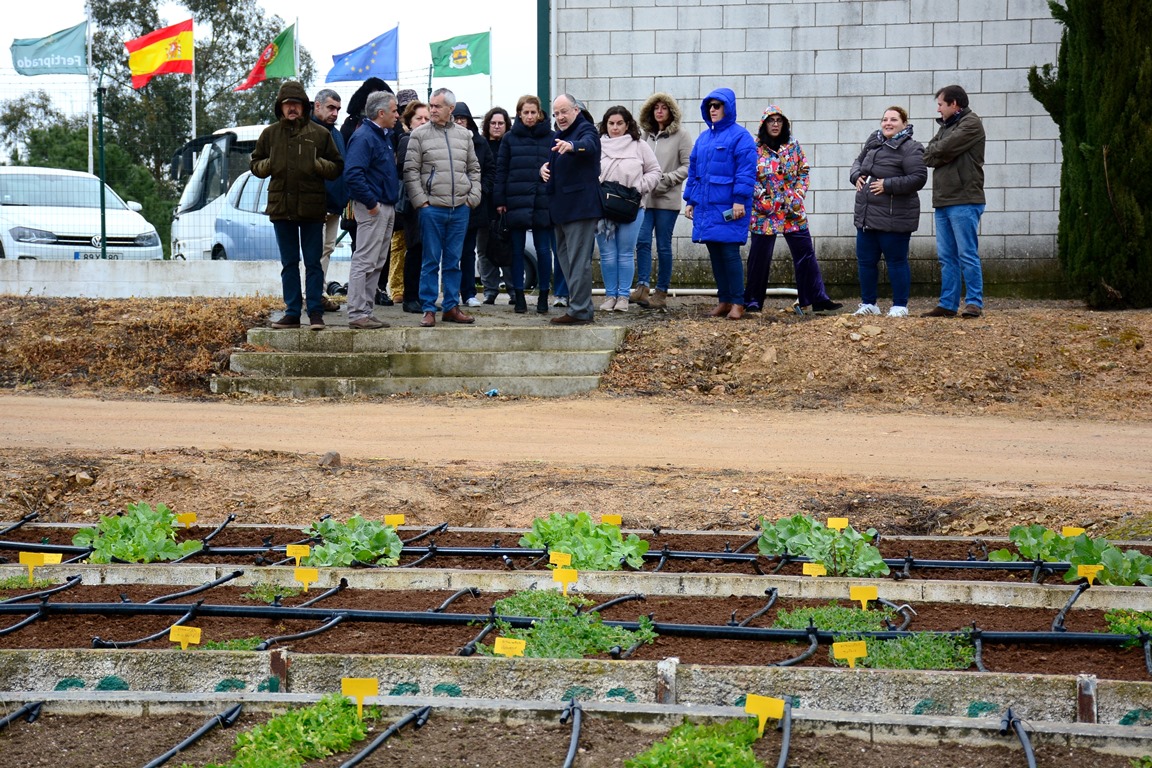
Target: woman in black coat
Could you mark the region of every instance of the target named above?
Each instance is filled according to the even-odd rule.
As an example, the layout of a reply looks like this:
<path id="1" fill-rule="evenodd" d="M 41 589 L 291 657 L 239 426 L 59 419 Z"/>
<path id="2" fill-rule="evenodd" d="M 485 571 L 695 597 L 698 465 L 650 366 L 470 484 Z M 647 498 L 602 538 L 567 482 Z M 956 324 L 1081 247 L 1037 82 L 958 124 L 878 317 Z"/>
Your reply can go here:
<path id="1" fill-rule="evenodd" d="M 540 177 L 540 167 L 548 162 L 553 143 L 553 133 L 537 96 L 527 95 L 518 99 L 516 120 L 501 142 L 497 165 L 494 199 L 497 212 L 505 214 L 507 224 L 512 233 L 513 257 L 512 272 L 515 312 L 527 312 L 524 294 L 524 254 L 527 232 L 531 228 L 536 252 L 538 292 L 537 313 L 548 313 L 549 288 L 551 284 L 554 239 L 545 182 Z"/>
<path id="2" fill-rule="evenodd" d="M 856 189 L 854 223 L 857 229 L 856 252 L 862 301 L 854 315 L 881 315 L 878 305 L 878 266 L 882 254 L 886 263 L 893 294 L 893 304 L 887 315 L 891 317 L 906 317 L 911 281 L 908 257 L 911 233 L 918 228 L 920 211 L 918 191 L 926 185 L 927 177 L 923 146 L 912 138 L 913 128 L 904 109 L 895 105 L 884 112 L 879 130 L 869 136 L 850 170 L 850 180 Z"/>

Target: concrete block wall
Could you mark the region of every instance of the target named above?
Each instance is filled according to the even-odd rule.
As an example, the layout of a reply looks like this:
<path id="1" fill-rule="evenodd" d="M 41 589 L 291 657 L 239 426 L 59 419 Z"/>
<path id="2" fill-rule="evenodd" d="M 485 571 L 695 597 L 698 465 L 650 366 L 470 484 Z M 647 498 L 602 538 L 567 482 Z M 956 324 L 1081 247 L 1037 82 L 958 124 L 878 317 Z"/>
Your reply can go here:
<path id="1" fill-rule="evenodd" d="M 987 129 L 986 188 L 988 203 L 980 231 L 986 290 L 1011 292 L 1059 282 L 1055 256 L 1060 174 L 1060 149 L 1057 127 L 1027 91 L 1027 68 L 1056 61 L 1061 30 L 1042 0 L 556 0 L 556 92 L 569 92 L 586 101 L 597 119 L 610 104 L 622 103 L 635 111 L 655 90 L 671 92 L 682 104 L 688 130 L 697 135 L 704 126 L 698 109 L 703 96 L 715 87 L 727 86 L 737 94 L 739 121 L 755 134 L 763 107 L 776 102 L 787 115 L 812 167 L 807 209 L 826 280 L 843 288 L 838 295 L 853 295 L 856 284 L 852 215 L 853 191 L 846 176 L 866 136 L 878 128 L 883 109 L 894 104 L 907 108 L 918 140 L 926 144 L 936 131 L 935 90 L 951 83 L 963 85 Z M 921 193 L 922 223 L 913 240 L 913 277 L 919 290 L 930 293 L 937 278 L 930 183 Z M 704 249 L 690 242 L 691 224 L 681 218 L 676 229 L 677 277 L 711 280 Z M 786 254 L 778 254 L 772 279 L 791 280 L 791 266 Z"/>

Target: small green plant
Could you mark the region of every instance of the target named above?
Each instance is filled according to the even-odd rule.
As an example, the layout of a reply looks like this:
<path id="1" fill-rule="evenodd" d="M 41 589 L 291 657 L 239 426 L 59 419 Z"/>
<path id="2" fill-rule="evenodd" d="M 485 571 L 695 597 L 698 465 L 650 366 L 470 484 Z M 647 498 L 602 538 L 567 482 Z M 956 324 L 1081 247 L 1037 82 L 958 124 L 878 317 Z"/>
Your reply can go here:
<path id="1" fill-rule="evenodd" d="M 763 764 L 755 758 L 752 746 L 759 737 L 757 720 L 741 719 L 720 723 L 698 725 L 690 723 L 684 723 L 674 728 L 669 735 L 642 753 L 624 762 L 625 768 L 664 768 L 671 766 L 722 768 L 762 768 Z"/>
<path id="2" fill-rule="evenodd" d="M 37 578 L 30 582 L 26 574 L 16 574 L 0 580 L 0 590 L 45 589 L 55 585 L 53 581 L 46 579 L 41 579 Z"/>
<path id="3" fill-rule="evenodd" d="M 619 570 L 624 562 L 637 569 L 643 566 L 643 555 L 648 551 L 649 543 L 630 533 L 625 539 L 618 526 L 595 523 L 587 512 L 574 513 L 555 513 L 546 518 L 538 518 L 533 521 L 532 529 L 519 540 L 520 547 L 564 552 L 572 555 L 571 567 L 580 570 L 594 570 L 598 571 Z"/>
<path id="4" fill-rule="evenodd" d="M 1152 768 L 1152 756 L 1146 755 L 1139 758 L 1134 758 L 1130 760 L 1130 764 L 1131 768 Z"/>
<path id="5" fill-rule="evenodd" d="M 276 585 L 268 583 L 261 583 L 252 586 L 249 591 L 242 594 L 241 597 L 248 600 L 264 602 L 273 605 L 278 597 L 283 598 L 299 596 L 302 592 L 302 588 L 297 587 Z"/>
<path id="6" fill-rule="evenodd" d="M 335 694 L 329 694 L 315 704 L 280 715 L 259 726 L 238 735 L 234 743 L 235 759 L 223 764 L 209 764 L 204 768 L 297 768 L 310 761 L 348 750 L 352 745 L 366 737 L 365 723 L 357 718 L 357 708 L 348 698 Z M 372 708 L 364 708 L 365 720 L 374 719 L 378 716 Z"/>
<path id="7" fill-rule="evenodd" d="M 1134 549 L 1122 551 L 1105 539 L 1093 539 L 1084 534 L 1073 537 L 1066 537 L 1041 525 L 1035 524 L 1026 526 L 1015 526 L 1009 530 L 1009 538 L 1017 551 L 1006 548 L 989 552 L 989 562 L 1015 562 L 1019 561 L 1068 562 L 1071 566 L 1064 576 L 1065 582 L 1075 582 L 1081 578 L 1078 572 L 1079 565 L 1103 565 L 1096 582 L 1108 586 L 1131 586 L 1137 584 L 1152 586 L 1152 558 Z"/>
<path id="8" fill-rule="evenodd" d="M 262 638 L 253 636 L 254 637 L 238 638 L 221 641 L 207 641 L 198 646 L 189 646 L 194 648 L 198 648 L 202 650 L 233 651 L 254 651 L 263 640 Z"/>
<path id="9" fill-rule="evenodd" d="M 842 532 L 826 526 L 818 520 L 804 515 L 796 515 L 770 523 L 761 518 L 761 534 L 758 544 L 759 553 L 766 556 L 780 556 L 786 554 L 805 557 L 824 566 L 829 576 L 876 577 L 891 573 L 877 548 L 870 543 L 878 535 L 874 528 L 861 533 L 849 525 Z"/>
<path id="10" fill-rule="evenodd" d="M 858 666 L 879 669 L 936 670 L 960 670 L 969 668 L 974 662 L 975 652 L 972 644 L 962 637 L 929 632 L 923 632 L 889 640 L 866 639 L 868 656 L 857 661 Z M 845 636 L 838 639 L 845 641 L 865 639 L 860 637 Z M 848 662 L 832 659 L 837 666 L 846 666 Z"/>
<path id="11" fill-rule="evenodd" d="M 866 610 L 856 607 L 843 607 L 832 602 L 825 606 L 796 609 L 792 611 L 779 611 L 774 622 L 774 628 L 789 629 L 807 629 L 810 620 L 819 630 L 838 632 L 858 632 L 881 631 L 886 629 L 885 620 L 895 622 L 896 612 L 886 606 L 879 610 Z"/>
<path id="12" fill-rule="evenodd" d="M 322 538 L 323 544 L 312 547 L 310 555 L 302 560 L 302 564 L 311 567 L 350 566 L 357 562 L 372 565 L 394 566 L 398 563 L 404 545 L 393 527 L 378 521 L 368 520 L 355 514 L 344 524 L 329 518 L 313 524 L 307 533 Z"/>
<path id="13" fill-rule="evenodd" d="M 1105 612 L 1105 620 L 1110 633 L 1131 635 L 1138 636 L 1141 632 L 1152 635 L 1152 612 L 1146 612 L 1124 609 L 1112 609 Z M 1124 646 L 1131 647 L 1139 644 L 1138 639 L 1134 639 Z"/>
<path id="14" fill-rule="evenodd" d="M 73 538 L 72 545 L 93 548 L 88 560 L 93 563 L 110 563 L 114 559 L 131 563 L 148 563 L 166 560 L 175 560 L 200 550 L 203 543 L 195 540 L 176 542 L 176 514 L 162 502 L 154 508 L 144 502 L 127 505 L 123 514 L 102 517 L 96 527 L 79 531 Z"/>
<path id="15" fill-rule="evenodd" d="M 515 628 L 499 618 L 496 622 L 496 631 L 504 637 L 526 641 L 524 656 L 536 658 L 561 658 L 574 659 L 607 652 L 616 646 L 627 648 L 640 642 L 651 643 L 658 637 L 649 618 L 643 616 L 638 619 L 640 628 L 635 631 L 603 624 L 600 615 L 594 612 L 577 613 L 577 608 L 591 606 L 591 601 L 579 596 L 564 596 L 559 591 L 545 590 L 527 590 L 497 601 L 494 606 L 498 616 L 532 617 L 537 619 L 530 628 Z M 493 655 L 492 647 L 478 643 L 478 650 L 485 655 Z"/>

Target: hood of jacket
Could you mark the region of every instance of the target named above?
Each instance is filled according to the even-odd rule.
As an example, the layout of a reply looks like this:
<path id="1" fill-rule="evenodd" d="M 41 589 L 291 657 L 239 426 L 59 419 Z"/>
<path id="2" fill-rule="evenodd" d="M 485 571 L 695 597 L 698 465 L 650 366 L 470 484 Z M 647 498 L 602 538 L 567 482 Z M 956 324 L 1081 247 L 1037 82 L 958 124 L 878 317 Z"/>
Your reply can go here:
<path id="1" fill-rule="evenodd" d="M 370 77 L 356 90 L 350 98 L 346 110 L 347 116 L 357 118 L 365 113 L 367 97 L 375 92 L 384 91 L 391 93 L 392 89 L 382 79 L 375 77 Z"/>
<path id="2" fill-rule="evenodd" d="M 473 134 L 479 134 L 479 129 L 474 119 L 466 102 L 456 102 L 452 115 L 453 120 L 461 117 L 466 118 L 468 124 L 467 127 Z"/>
<path id="3" fill-rule="evenodd" d="M 519 137 L 527 137 L 540 138 L 546 136 L 550 136 L 553 132 L 551 127 L 545 119 L 538 120 L 533 126 L 529 127 L 517 119 L 512 125 L 510 132 Z"/>
<path id="4" fill-rule="evenodd" d="M 641 107 L 639 114 L 639 124 L 642 132 L 653 136 L 660 133 L 660 128 L 653 114 L 656 104 L 663 103 L 668 107 L 671 119 L 665 131 L 667 135 L 672 135 L 679 131 L 682 119 L 682 111 L 677 102 L 671 95 L 663 92 L 657 92 L 650 96 Z"/>
<path id="5" fill-rule="evenodd" d="M 303 115 L 310 119 L 313 112 L 313 106 L 302 84 L 296 81 L 286 81 L 280 86 L 275 103 L 274 110 L 275 115 L 278 120 L 282 118 L 282 105 L 284 101 L 290 100 L 294 100 L 302 102 L 304 106 Z"/>
<path id="6" fill-rule="evenodd" d="M 770 116 L 780 116 L 783 120 L 783 127 L 779 139 L 779 146 L 782 146 L 792 141 L 790 120 L 784 114 L 776 104 L 769 104 L 767 108 L 763 111 L 760 122 L 762 132 L 766 132 L 766 122 Z"/>
<path id="7" fill-rule="evenodd" d="M 704 122 L 713 130 L 725 128 L 736 123 L 737 118 L 735 94 L 731 89 L 722 87 L 712 91 L 702 100 L 700 109 Z M 712 123 L 707 104 L 713 100 L 721 101 L 724 105 L 724 116 L 717 124 Z"/>

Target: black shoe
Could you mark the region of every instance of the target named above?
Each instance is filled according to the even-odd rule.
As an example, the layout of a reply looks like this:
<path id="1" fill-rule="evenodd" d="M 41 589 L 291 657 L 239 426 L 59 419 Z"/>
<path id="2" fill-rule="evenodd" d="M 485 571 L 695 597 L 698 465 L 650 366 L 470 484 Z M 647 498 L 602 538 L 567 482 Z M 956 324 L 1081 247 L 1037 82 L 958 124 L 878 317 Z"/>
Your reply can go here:
<path id="1" fill-rule="evenodd" d="M 818 314 L 833 313 L 843 308 L 844 304 L 828 300 L 823 301 L 814 301 L 811 306 L 814 314 Z"/>
<path id="2" fill-rule="evenodd" d="M 414 300 L 405 300 L 402 305 L 403 311 L 407 313 L 419 314 L 423 314 L 422 304 L 418 301 Z"/>
<path id="3" fill-rule="evenodd" d="M 758 303 L 753 302 L 749 302 L 745 304 L 745 312 L 754 313 L 762 312 L 761 307 Z"/>
<path id="4" fill-rule="evenodd" d="M 540 314 L 547 314 L 549 311 L 549 291 L 545 290 L 539 291 L 537 303 L 536 312 Z"/>
<path id="5" fill-rule="evenodd" d="M 527 306 L 524 291 L 520 289 L 516 289 L 514 292 L 514 311 L 518 314 L 522 314 L 527 312 Z"/>
<path id="6" fill-rule="evenodd" d="M 494 305 L 496 300 L 497 296 L 493 294 L 485 296 L 483 303 L 487 305 Z"/>
<path id="7" fill-rule="evenodd" d="M 394 302 L 385 291 L 378 289 L 375 298 L 375 304 L 379 306 L 393 306 Z"/>
<path id="8" fill-rule="evenodd" d="M 332 281 L 327 284 L 325 291 L 329 296 L 339 295 L 338 294 L 341 288 L 341 283 L 336 281 Z"/>

